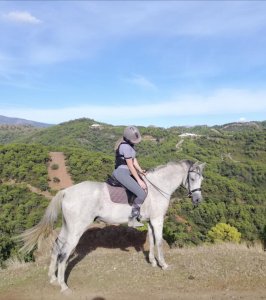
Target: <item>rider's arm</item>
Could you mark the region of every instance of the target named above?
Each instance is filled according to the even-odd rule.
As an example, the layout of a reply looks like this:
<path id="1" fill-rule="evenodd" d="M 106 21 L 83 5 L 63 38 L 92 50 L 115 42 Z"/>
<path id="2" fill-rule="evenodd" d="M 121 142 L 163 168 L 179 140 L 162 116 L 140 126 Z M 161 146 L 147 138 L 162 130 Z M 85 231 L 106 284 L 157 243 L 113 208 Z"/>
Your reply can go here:
<path id="1" fill-rule="evenodd" d="M 129 169 L 131 173 L 134 177 L 140 186 L 144 189 L 146 189 L 146 185 L 142 179 L 140 178 L 134 165 L 133 159 L 132 158 L 128 158 L 127 160 L 126 158 L 126 162 Z"/>
<path id="2" fill-rule="evenodd" d="M 139 171 L 139 173 L 143 174 L 144 176 L 146 171 L 141 168 L 136 158 L 134 158 L 133 163 L 134 166 L 137 171 Z"/>

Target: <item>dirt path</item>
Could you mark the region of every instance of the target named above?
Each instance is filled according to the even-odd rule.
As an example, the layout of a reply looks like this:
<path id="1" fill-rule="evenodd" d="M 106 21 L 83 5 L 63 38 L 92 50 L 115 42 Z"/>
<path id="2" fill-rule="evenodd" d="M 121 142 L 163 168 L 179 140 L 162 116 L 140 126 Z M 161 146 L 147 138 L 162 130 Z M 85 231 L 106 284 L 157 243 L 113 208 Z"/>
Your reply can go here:
<path id="1" fill-rule="evenodd" d="M 63 153 L 64 152 L 50 152 L 50 156 L 51 160 L 49 163 L 48 168 L 48 175 L 50 180 L 49 183 L 50 188 L 54 190 L 60 190 L 68 187 L 74 184 L 67 170 L 65 163 L 65 157 Z M 58 165 L 58 169 L 52 169 L 53 164 L 54 165 Z M 61 181 L 55 182 L 53 178 L 57 178 Z"/>
<path id="2" fill-rule="evenodd" d="M 35 263 L 11 267 L 5 270 L 0 270 L 0 299 L 11 300 L 73 299 L 78 300 L 134 300 L 138 299 L 153 300 L 227 300 L 231 299 L 252 300 L 266 299 L 266 253 L 260 248 L 248 248 L 243 245 L 222 245 L 206 246 L 183 249 L 165 249 L 165 257 L 170 266 L 169 270 L 163 271 L 157 267 L 153 269 L 146 259 L 147 253 L 147 247 L 144 234 L 122 226 L 109 226 L 102 228 L 91 228 L 82 238 L 76 250 L 76 254 L 69 263 L 66 276 L 69 287 L 73 290 L 73 294 L 68 297 L 61 295 L 57 286 L 51 286 L 47 277 L 49 258 L 45 258 Z"/>

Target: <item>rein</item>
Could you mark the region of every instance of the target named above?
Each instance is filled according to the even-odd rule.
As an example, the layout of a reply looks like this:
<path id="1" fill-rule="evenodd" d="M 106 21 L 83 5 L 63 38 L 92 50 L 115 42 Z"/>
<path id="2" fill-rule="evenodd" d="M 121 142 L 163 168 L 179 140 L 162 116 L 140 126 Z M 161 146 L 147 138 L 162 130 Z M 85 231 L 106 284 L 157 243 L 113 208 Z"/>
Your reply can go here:
<path id="1" fill-rule="evenodd" d="M 164 195 L 171 196 L 171 194 L 170 194 L 166 192 L 165 192 L 153 183 L 146 177 L 145 178 L 160 194 L 161 192 L 161 196 L 162 194 L 168 201 L 168 198 Z"/>
<path id="2" fill-rule="evenodd" d="M 189 173 L 195 173 L 199 175 L 201 174 L 193 170 L 191 170 L 189 169 L 187 176 L 186 182 L 188 183 L 188 192 L 187 196 L 190 198 L 191 198 L 193 193 L 199 191 L 201 191 L 201 188 L 197 188 L 192 190 L 190 188 L 190 180 Z M 172 195 L 164 191 L 156 185 L 153 183 L 145 176 L 145 178 L 159 193 L 167 199 L 169 199 L 165 196 L 168 195 L 166 196 L 170 196 Z"/>

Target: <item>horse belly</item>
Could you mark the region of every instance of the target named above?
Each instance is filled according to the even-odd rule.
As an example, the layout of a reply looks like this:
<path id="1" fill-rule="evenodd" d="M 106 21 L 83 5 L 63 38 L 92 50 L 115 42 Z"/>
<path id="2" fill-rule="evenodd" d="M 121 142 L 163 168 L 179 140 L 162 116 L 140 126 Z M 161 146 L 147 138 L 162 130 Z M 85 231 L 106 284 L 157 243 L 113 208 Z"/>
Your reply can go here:
<path id="1" fill-rule="evenodd" d="M 107 186 L 105 186 L 104 189 L 104 195 L 105 195 L 102 199 L 98 217 L 103 221 L 109 224 L 118 224 L 127 223 L 132 210 L 131 206 L 127 204 L 123 204 L 115 203 L 110 200 L 110 198 Z"/>

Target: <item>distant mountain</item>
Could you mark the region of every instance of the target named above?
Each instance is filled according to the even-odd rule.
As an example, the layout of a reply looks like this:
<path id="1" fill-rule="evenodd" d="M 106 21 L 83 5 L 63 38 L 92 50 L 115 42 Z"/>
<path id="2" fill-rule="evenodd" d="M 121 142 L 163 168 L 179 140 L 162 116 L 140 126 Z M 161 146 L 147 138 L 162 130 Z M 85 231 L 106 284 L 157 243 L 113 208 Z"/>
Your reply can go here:
<path id="1" fill-rule="evenodd" d="M 51 124 L 43 123 L 30 120 L 23 119 L 19 118 L 8 117 L 0 115 L 0 125 L 29 125 L 35 127 L 41 128 L 45 128 L 47 127 L 54 126 Z"/>
<path id="2" fill-rule="evenodd" d="M 232 131 L 237 131 L 252 130 L 250 129 L 257 130 L 261 130 L 264 128 L 262 127 L 263 123 L 262 122 L 258 122 L 253 121 L 249 122 L 235 122 L 222 125 L 221 127 L 223 130 Z"/>

